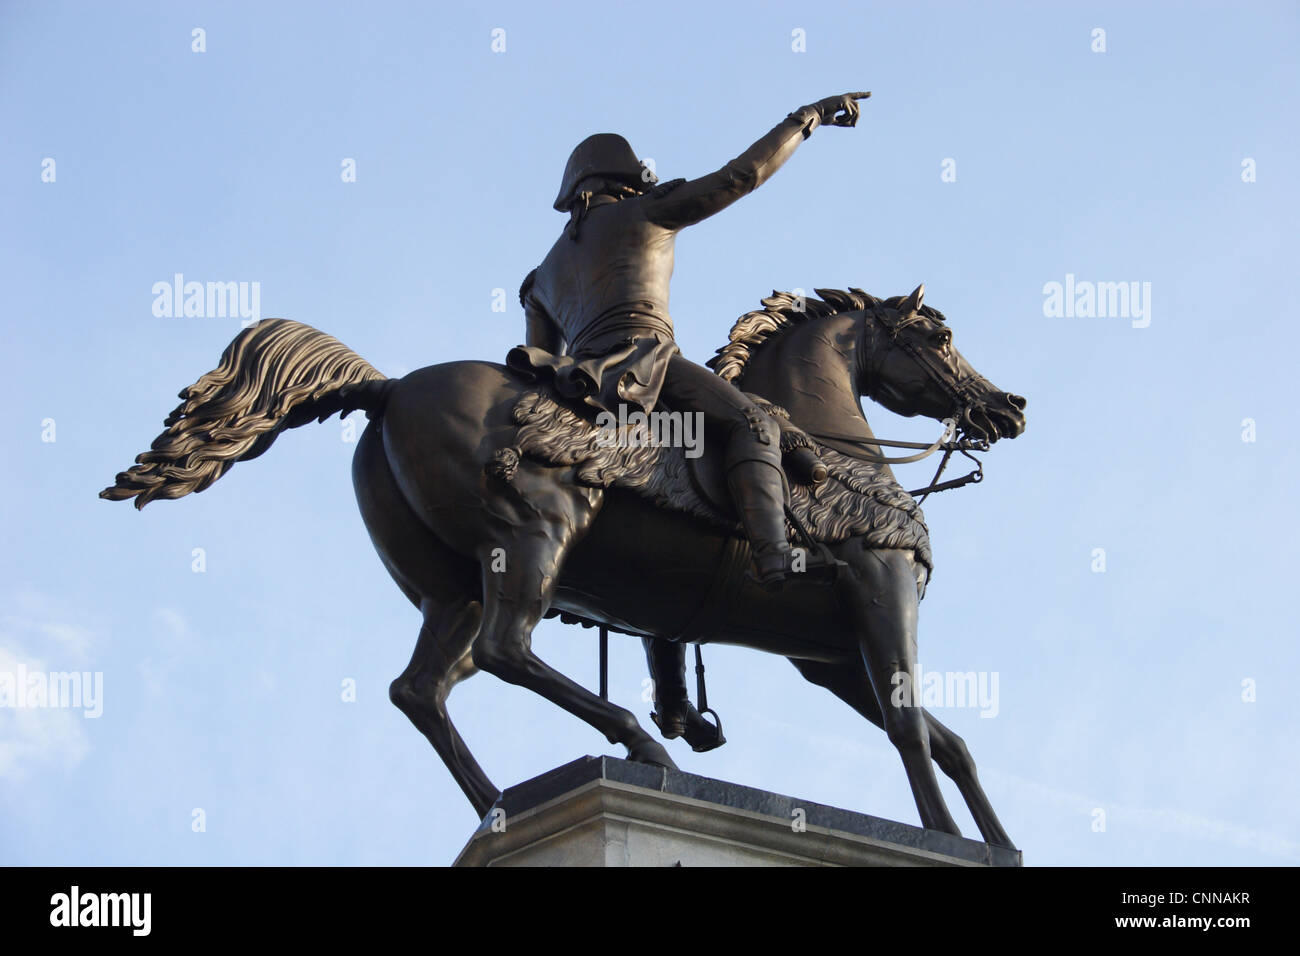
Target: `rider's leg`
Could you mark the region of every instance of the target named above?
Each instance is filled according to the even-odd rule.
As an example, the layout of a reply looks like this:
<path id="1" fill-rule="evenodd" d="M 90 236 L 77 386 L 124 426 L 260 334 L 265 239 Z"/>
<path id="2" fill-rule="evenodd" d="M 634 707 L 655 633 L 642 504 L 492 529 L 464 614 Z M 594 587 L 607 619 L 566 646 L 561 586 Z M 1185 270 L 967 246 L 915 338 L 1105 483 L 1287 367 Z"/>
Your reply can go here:
<path id="1" fill-rule="evenodd" d="M 728 445 L 729 455 L 727 481 L 732 500 L 753 550 L 753 558 L 759 582 L 765 586 L 779 585 L 791 571 L 792 552 L 786 537 L 784 507 L 788 494 L 780 466 L 758 457 L 741 457 L 752 453 L 752 443 L 734 441 Z"/>
<path id="2" fill-rule="evenodd" d="M 642 640 L 653 685 L 654 707 L 652 718 L 666 739 L 684 737 L 696 752 L 706 752 L 726 743 L 719 726 L 707 721 L 690 701 L 686 681 L 685 646 L 678 642 L 647 637 Z"/>
<path id="3" fill-rule="evenodd" d="M 658 724 L 665 737 L 670 739 L 683 735 L 685 728 L 685 704 L 689 701 L 685 673 L 685 650 L 683 645 L 668 640 L 646 637 L 643 641 L 653 692 L 653 701 Z"/>
<path id="4" fill-rule="evenodd" d="M 724 448 L 727 481 L 734 505 L 752 547 L 761 584 L 778 585 L 791 570 L 791 549 L 786 536 L 784 506 L 789 494 L 782 469 L 778 425 L 735 386 L 677 354 L 669 363 L 661 394 L 674 410 L 703 413 L 706 432 Z"/>

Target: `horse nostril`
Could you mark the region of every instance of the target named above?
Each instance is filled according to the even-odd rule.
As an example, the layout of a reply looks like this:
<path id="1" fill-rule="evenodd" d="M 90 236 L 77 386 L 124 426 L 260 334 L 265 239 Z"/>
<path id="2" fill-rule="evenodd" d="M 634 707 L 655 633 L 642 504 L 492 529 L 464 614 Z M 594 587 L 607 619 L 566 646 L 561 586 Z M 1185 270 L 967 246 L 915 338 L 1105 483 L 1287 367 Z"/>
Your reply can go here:
<path id="1" fill-rule="evenodd" d="M 1027 405 L 1027 401 L 1024 397 L 1009 393 L 1005 393 L 1005 399 L 1010 405 L 1020 411 L 1023 411 Z"/>

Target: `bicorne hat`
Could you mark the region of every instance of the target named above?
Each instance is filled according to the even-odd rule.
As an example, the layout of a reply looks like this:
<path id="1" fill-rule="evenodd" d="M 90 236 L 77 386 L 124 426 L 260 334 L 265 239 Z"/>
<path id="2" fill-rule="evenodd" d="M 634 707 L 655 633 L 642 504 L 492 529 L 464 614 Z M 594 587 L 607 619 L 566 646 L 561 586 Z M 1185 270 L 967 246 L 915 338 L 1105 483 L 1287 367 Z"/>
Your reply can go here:
<path id="1" fill-rule="evenodd" d="M 567 210 L 575 197 L 576 189 L 583 179 L 592 176 L 603 176 L 635 186 L 654 185 L 659 179 L 639 159 L 628 142 L 619 134 L 604 133 L 593 135 L 582 141 L 573 151 L 567 163 L 554 208 L 562 212 Z"/>

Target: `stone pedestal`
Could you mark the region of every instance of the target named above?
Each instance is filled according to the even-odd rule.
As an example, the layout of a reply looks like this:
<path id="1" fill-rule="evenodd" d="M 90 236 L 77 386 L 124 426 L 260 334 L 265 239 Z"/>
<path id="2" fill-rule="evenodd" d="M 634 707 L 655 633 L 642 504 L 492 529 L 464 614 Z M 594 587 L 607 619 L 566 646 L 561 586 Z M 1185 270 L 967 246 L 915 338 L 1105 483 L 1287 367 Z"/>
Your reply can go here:
<path id="1" fill-rule="evenodd" d="M 1020 866 L 1022 854 L 971 840 L 676 771 L 669 771 L 610 757 L 585 757 L 506 790 L 455 861 L 457 866 Z"/>

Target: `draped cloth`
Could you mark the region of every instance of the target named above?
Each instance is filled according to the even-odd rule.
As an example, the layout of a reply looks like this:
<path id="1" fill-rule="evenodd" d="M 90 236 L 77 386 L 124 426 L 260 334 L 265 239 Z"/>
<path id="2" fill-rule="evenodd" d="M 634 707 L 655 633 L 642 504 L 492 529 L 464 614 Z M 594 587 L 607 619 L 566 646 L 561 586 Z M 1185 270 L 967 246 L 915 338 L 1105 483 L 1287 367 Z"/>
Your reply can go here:
<path id="1" fill-rule="evenodd" d="M 611 329 L 584 342 L 572 354 L 556 355 L 540 347 L 519 345 L 507 354 L 506 365 L 530 379 L 549 383 L 564 397 L 598 411 L 607 411 L 617 416 L 620 404 L 632 406 L 629 411 L 651 412 L 657 404 L 670 359 L 680 351 L 670 332 L 631 326 Z"/>

